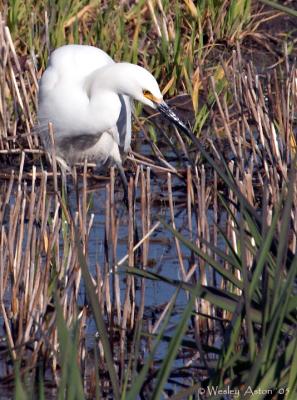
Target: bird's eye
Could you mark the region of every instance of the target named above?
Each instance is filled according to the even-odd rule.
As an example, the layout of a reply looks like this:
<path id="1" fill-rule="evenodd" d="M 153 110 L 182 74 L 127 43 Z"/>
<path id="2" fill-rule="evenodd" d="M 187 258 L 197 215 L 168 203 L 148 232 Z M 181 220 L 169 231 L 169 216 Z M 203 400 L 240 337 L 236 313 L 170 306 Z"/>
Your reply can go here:
<path id="1" fill-rule="evenodd" d="M 144 97 L 148 99 L 148 100 L 155 101 L 155 99 L 151 92 L 147 90 L 143 90 L 143 93 Z"/>
<path id="2" fill-rule="evenodd" d="M 160 104 L 163 100 L 163 98 L 162 97 L 158 98 L 153 95 L 149 90 L 143 90 L 143 93 L 144 97 L 154 103 Z"/>

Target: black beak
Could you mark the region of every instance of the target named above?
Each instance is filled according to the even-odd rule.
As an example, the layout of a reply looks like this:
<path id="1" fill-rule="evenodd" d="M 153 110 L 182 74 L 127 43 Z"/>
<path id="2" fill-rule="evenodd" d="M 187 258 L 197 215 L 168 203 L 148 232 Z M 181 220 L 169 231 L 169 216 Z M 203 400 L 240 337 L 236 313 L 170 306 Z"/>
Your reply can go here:
<path id="1" fill-rule="evenodd" d="M 209 161 L 212 166 L 213 164 L 213 159 L 212 161 L 202 145 L 198 139 L 194 134 L 185 124 L 173 111 L 165 102 L 164 102 L 157 104 L 157 108 L 164 116 L 164 117 L 174 124 L 177 128 L 180 128 L 183 133 L 189 138 L 196 147 L 199 152 Z"/>
<path id="2" fill-rule="evenodd" d="M 157 108 L 164 117 L 174 124 L 174 125 L 182 130 L 191 140 L 195 142 L 197 140 L 193 133 L 189 130 L 185 124 L 173 111 L 165 102 L 163 102 L 159 104 L 158 103 Z M 192 138 L 194 137 L 195 139 Z"/>

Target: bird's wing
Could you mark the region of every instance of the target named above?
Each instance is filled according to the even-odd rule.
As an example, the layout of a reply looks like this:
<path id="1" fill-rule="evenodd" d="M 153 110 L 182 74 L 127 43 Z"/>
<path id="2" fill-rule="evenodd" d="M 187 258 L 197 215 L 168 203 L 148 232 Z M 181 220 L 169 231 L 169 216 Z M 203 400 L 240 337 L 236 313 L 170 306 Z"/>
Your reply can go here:
<path id="1" fill-rule="evenodd" d="M 117 123 L 117 129 L 119 136 L 119 146 L 122 152 L 128 152 L 129 148 L 130 148 L 131 138 L 131 104 L 129 96 L 119 95 L 120 100 L 121 104 L 121 110 Z"/>
<path id="2" fill-rule="evenodd" d="M 95 135 L 86 134 L 82 134 L 78 136 L 70 136 L 66 137 L 58 138 L 57 143 L 58 146 L 62 148 L 66 151 L 71 148 L 77 152 L 79 153 L 84 152 L 88 150 L 96 144 L 100 139 L 103 133 L 102 131 L 102 133 L 98 133 Z"/>

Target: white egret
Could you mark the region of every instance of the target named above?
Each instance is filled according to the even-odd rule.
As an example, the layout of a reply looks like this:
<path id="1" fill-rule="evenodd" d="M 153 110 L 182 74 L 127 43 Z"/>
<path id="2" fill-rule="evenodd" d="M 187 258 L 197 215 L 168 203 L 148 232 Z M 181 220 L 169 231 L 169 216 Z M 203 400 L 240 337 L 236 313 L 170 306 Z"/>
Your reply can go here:
<path id="1" fill-rule="evenodd" d="M 103 51 L 95 47 L 84 45 L 67 45 L 57 49 L 51 54 L 48 66 L 40 80 L 38 114 L 39 132 L 46 149 L 51 148 L 48 133 L 48 122 L 52 123 L 54 128 L 56 152 L 59 161 L 70 166 L 82 161 L 86 158 L 100 166 L 109 160 L 118 166 L 126 191 L 127 185 L 122 165 L 121 155 L 129 150 L 131 139 L 131 101 L 136 100 L 154 109 L 158 109 L 177 125 L 186 130 L 185 126 L 165 103 L 156 80 L 151 73 L 138 65 L 127 63 L 116 63 Z"/>

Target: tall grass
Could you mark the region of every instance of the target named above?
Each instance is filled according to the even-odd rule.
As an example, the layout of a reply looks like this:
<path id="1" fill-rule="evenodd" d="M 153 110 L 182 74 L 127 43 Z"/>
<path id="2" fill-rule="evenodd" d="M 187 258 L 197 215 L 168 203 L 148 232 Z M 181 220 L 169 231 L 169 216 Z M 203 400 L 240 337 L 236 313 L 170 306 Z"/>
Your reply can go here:
<path id="1" fill-rule="evenodd" d="M 267 36 L 261 29 L 261 23 L 276 18 L 274 12 L 264 11 L 258 3 L 249 0 L 239 1 L 200 1 L 197 5 L 192 1 L 156 1 L 122 2 L 111 1 L 105 2 L 74 0 L 70 2 L 62 1 L 34 2 L 6 1 L 3 6 L 3 14 L 7 16 L 7 23 L 19 53 L 32 56 L 38 68 L 44 68 L 51 50 L 63 44 L 72 43 L 92 44 L 105 50 L 117 61 L 123 60 L 142 64 L 154 73 L 164 91 L 171 97 L 182 90 L 191 95 L 195 111 L 197 112 L 197 100 L 203 88 L 200 76 L 200 68 L 212 68 L 217 64 L 213 61 L 220 56 L 228 59 L 237 41 L 254 40 L 257 45 L 262 42 L 266 48 Z M 277 51 L 274 58 L 278 57 Z M 270 47 L 272 53 L 274 48 Z"/>

